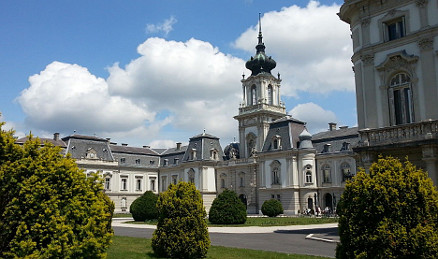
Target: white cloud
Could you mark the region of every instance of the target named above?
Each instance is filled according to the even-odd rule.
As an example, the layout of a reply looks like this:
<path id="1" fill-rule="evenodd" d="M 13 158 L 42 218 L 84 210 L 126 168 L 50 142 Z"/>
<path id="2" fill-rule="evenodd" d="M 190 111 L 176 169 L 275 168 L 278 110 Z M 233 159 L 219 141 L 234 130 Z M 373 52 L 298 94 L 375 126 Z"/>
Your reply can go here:
<path id="1" fill-rule="evenodd" d="M 148 111 L 146 107 L 137 105 L 132 101 L 120 96 L 110 96 L 108 90 L 108 86 L 105 80 L 92 75 L 86 68 L 80 66 L 58 62 L 53 62 L 38 74 L 34 75 L 29 78 L 30 85 L 27 89 L 23 90 L 17 99 L 26 115 L 26 122 L 33 128 L 50 131 L 67 132 L 73 132 L 73 130 L 78 130 L 78 132 L 96 133 L 111 129 L 112 132 L 125 131 L 141 126 L 146 121 L 153 121 L 155 113 Z"/>
<path id="2" fill-rule="evenodd" d="M 350 58 L 352 51 L 352 47 L 349 28 L 348 24 L 341 22 L 336 14 L 341 6 L 335 4 L 327 6 L 311 0 L 306 7 L 293 6 L 282 8 L 282 10 L 265 13 L 261 19 L 262 29 L 267 55 L 271 55 L 277 62 L 277 71 L 281 73 L 283 80 L 283 95 L 297 96 L 299 90 L 313 93 L 325 93 L 336 90 L 345 91 L 354 91 L 354 82 Z M 234 42 L 234 46 L 252 53 L 257 40 L 258 26 L 254 26 L 246 31 Z"/>
<path id="3" fill-rule="evenodd" d="M 168 111 L 174 116 L 173 126 L 178 129 L 199 132 L 206 128 L 208 133 L 215 134 L 219 137 L 233 135 L 236 128 L 232 117 L 236 115 L 240 99 L 241 87 L 239 82 L 244 65 L 244 61 L 221 52 L 209 43 L 195 39 L 191 39 L 186 42 L 167 41 L 161 38 L 150 38 L 138 47 L 138 52 L 141 56 L 127 64 L 123 69 L 116 64 L 109 68 L 110 75 L 108 81 L 111 93 L 137 99 L 157 111 Z"/>
<path id="4" fill-rule="evenodd" d="M 289 114 L 294 118 L 307 122 L 307 128 L 312 134 L 328 130 L 328 123 L 333 122 L 337 122 L 338 120 L 334 112 L 329 110 L 325 110 L 317 104 L 311 102 L 309 103 L 299 104 L 289 111 Z"/>
<path id="5" fill-rule="evenodd" d="M 165 20 L 164 21 L 163 23 L 155 24 L 148 24 L 146 25 L 146 29 L 147 33 L 156 33 L 163 32 L 164 36 L 166 36 L 173 30 L 173 26 L 177 21 L 177 19 L 173 16 L 171 16 L 171 17 Z"/>

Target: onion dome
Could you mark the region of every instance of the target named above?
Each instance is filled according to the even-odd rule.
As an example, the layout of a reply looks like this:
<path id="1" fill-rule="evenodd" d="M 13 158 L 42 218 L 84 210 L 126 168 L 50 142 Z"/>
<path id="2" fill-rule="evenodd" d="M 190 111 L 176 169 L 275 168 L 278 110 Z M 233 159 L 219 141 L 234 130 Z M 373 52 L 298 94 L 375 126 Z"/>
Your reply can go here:
<path id="1" fill-rule="evenodd" d="M 262 38 L 261 26 L 260 15 L 259 17 L 259 28 L 258 43 L 255 48 L 256 48 L 256 55 L 246 62 L 246 68 L 252 71 L 252 75 L 254 76 L 260 73 L 269 73 L 270 75 L 272 68 L 273 70 L 276 66 L 276 62 L 269 56 L 269 58 L 265 53 L 265 46 L 262 40 L 263 36 Z"/>
<path id="2" fill-rule="evenodd" d="M 299 138 L 300 142 L 299 147 L 299 149 L 312 149 L 313 147 L 312 140 L 312 135 L 308 132 L 306 128 L 305 127 L 301 133 L 300 132 Z"/>

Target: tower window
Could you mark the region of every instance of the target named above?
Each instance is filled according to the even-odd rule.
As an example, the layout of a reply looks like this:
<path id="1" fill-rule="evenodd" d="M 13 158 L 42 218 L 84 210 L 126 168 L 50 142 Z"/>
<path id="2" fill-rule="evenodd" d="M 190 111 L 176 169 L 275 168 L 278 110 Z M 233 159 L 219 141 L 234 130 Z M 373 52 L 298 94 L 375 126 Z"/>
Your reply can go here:
<path id="1" fill-rule="evenodd" d="M 254 84 L 251 88 L 251 105 L 256 105 L 257 103 L 257 98 L 256 87 Z"/>
<path id="2" fill-rule="evenodd" d="M 273 90 L 271 85 L 269 85 L 268 88 L 268 103 L 269 105 L 273 105 Z"/>

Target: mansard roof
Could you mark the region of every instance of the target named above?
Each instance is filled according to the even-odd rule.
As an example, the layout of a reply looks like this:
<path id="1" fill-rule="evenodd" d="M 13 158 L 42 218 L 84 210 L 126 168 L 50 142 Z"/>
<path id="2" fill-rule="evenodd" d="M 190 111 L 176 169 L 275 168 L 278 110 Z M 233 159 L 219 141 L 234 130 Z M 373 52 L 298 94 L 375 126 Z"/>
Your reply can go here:
<path id="1" fill-rule="evenodd" d="M 53 144 L 54 146 L 58 146 L 62 148 L 66 148 L 67 145 L 66 144 L 63 140 L 59 139 L 49 138 L 42 138 L 38 137 L 38 138 L 40 141 L 41 145 L 48 142 L 49 143 Z M 17 144 L 22 145 L 28 140 L 28 137 L 23 137 L 18 139 L 14 142 Z"/>
<path id="2" fill-rule="evenodd" d="M 313 135 L 312 141 L 314 146 L 318 153 L 331 153 L 345 151 L 352 151 L 352 148 L 358 144 L 359 140 L 359 135 L 357 126 L 352 128 L 340 128 L 340 129 L 322 132 Z"/>
<path id="3" fill-rule="evenodd" d="M 111 152 L 109 145 L 109 140 L 107 139 L 100 138 L 93 136 L 88 136 L 74 134 L 61 139 L 67 142 L 67 148 L 66 153 L 71 154 L 72 158 L 77 159 L 87 158 L 87 154 L 92 151 L 95 152 L 95 159 L 99 159 L 105 161 L 114 161 L 114 158 Z"/>
<path id="4" fill-rule="evenodd" d="M 305 127 L 305 122 L 292 118 L 289 114 L 271 123 L 270 127 L 263 146 L 262 152 L 274 151 L 283 150 L 294 149 L 298 148 L 299 136 L 303 131 Z M 281 139 L 280 144 L 282 149 L 274 149 L 273 144 L 273 138 L 277 138 Z"/>

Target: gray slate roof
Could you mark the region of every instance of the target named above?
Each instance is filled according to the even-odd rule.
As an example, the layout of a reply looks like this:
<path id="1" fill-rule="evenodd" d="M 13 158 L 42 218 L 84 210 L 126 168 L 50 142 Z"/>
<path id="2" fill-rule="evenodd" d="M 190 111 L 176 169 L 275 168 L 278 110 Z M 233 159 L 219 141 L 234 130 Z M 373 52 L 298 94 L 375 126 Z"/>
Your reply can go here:
<path id="1" fill-rule="evenodd" d="M 272 140 L 275 136 L 279 136 L 281 139 L 281 150 L 286 150 L 296 148 L 298 148 L 299 136 L 305 127 L 305 122 L 295 119 L 288 115 L 281 118 L 271 123 L 262 151 L 263 152 L 273 151 L 274 150 L 272 146 Z"/>
<path id="2" fill-rule="evenodd" d="M 352 151 L 352 148 L 356 146 L 359 140 L 359 135 L 357 126 L 352 128 L 346 128 L 329 131 L 321 132 L 316 134 L 312 136 L 312 141 L 314 146 L 318 153 L 330 153 L 344 151 Z M 330 152 L 326 152 L 324 149 L 325 144 L 330 144 L 330 148 L 331 148 Z M 349 143 L 349 150 L 343 150 L 344 142 Z"/>
<path id="3" fill-rule="evenodd" d="M 71 154 L 72 158 L 77 159 L 86 158 L 88 153 L 93 150 L 96 152 L 96 159 L 107 161 L 114 161 L 114 158 L 111 152 L 109 145 L 109 140 L 92 136 L 87 136 L 74 134 L 74 135 L 69 136 L 61 139 L 67 143 L 67 153 Z"/>

